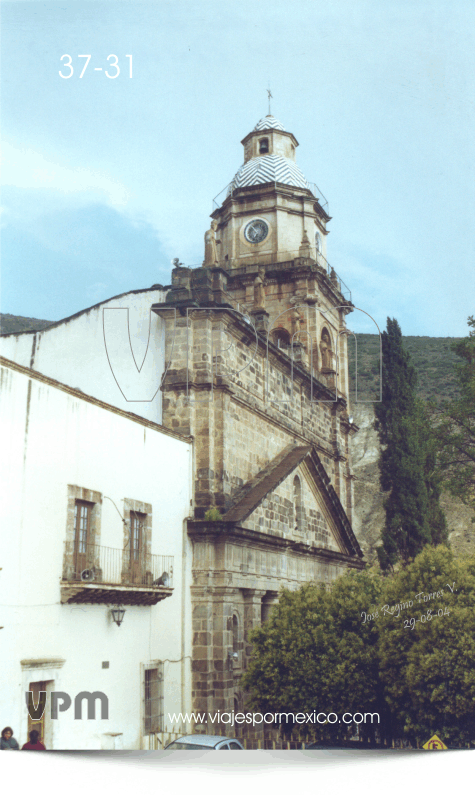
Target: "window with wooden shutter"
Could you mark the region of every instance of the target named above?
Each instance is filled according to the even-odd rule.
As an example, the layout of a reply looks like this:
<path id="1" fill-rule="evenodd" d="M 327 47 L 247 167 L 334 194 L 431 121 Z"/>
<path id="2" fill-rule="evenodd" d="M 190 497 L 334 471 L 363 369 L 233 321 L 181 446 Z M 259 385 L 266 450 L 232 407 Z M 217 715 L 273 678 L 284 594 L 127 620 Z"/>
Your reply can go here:
<path id="1" fill-rule="evenodd" d="M 144 578 L 145 552 L 145 527 L 147 518 L 145 514 L 130 510 L 129 539 L 128 549 L 130 578 L 132 583 L 142 583 Z"/>
<path id="2" fill-rule="evenodd" d="M 94 557 L 93 551 L 91 549 L 91 517 L 93 504 L 80 500 L 75 500 L 74 527 L 74 560 L 76 576 L 80 578 L 81 572 L 88 568 L 88 562 L 92 561 Z"/>
<path id="3" fill-rule="evenodd" d="M 163 661 L 155 661 L 144 666 L 144 680 L 143 684 L 144 694 L 144 734 L 149 734 L 163 731 Z"/>

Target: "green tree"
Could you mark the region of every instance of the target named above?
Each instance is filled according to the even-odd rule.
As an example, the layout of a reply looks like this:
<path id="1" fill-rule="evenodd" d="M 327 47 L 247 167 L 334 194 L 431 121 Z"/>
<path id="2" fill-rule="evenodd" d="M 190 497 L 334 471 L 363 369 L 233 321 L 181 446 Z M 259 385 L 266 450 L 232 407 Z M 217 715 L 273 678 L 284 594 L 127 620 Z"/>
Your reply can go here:
<path id="1" fill-rule="evenodd" d="M 385 727 L 389 727 L 389 716 L 383 694 L 383 687 L 379 680 L 377 652 L 378 632 L 374 621 L 363 621 L 372 606 L 379 606 L 383 580 L 379 574 L 369 570 L 337 578 L 330 591 L 323 586 L 308 584 L 296 591 L 283 590 L 269 620 L 261 627 L 254 629 L 249 637 L 253 645 L 253 657 L 241 683 L 249 693 L 250 708 L 264 712 L 293 713 L 319 711 L 341 715 L 346 712 L 378 712 Z M 315 729 L 315 737 L 337 740 L 353 734 L 355 727 L 336 723 L 320 725 L 301 725 L 304 730 Z M 363 726 L 371 738 L 377 725 L 367 725 Z"/>
<path id="2" fill-rule="evenodd" d="M 423 452 L 423 476 L 427 492 L 428 506 L 428 523 L 431 537 L 430 541 L 432 545 L 447 544 L 448 536 L 445 515 L 440 505 L 440 500 L 443 479 L 436 459 L 440 448 L 438 440 L 433 428 L 433 422 L 427 407 L 423 401 L 417 398 L 416 404 L 417 408 L 417 423 L 419 443 Z"/>
<path id="3" fill-rule="evenodd" d="M 468 505 L 475 508 L 475 316 L 470 316 L 467 321 L 470 328 L 468 337 L 450 346 L 462 361 L 455 366 L 459 390 L 458 396 L 453 400 L 444 404 L 440 408 L 434 407 L 438 420 L 437 435 L 440 447 L 439 464 L 444 480 L 444 484 L 452 494 L 458 497 Z"/>
<path id="4" fill-rule="evenodd" d="M 385 525 L 382 534 L 382 543 L 377 552 L 382 570 L 389 570 L 400 559 L 405 566 L 427 543 L 438 543 L 446 540 L 445 518 L 439 504 L 440 484 L 436 474 L 436 454 L 434 437 L 431 431 L 428 413 L 423 403 L 416 396 L 417 374 L 403 345 L 401 331 L 397 320 L 387 318 L 387 330 L 382 333 L 382 401 L 375 404 L 376 424 L 382 447 L 380 462 L 380 480 L 382 491 L 388 493 L 384 503 L 386 514 Z"/>
<path id="5" fill-rule="evenodd" d="M 380 676 L 385 686 L 386 700 L 396 720 L 396 735 L 425 743 L 434 732 L 447 744 L 465 743 L 475 738 L 475 559 L 457 560 L 446 546 L 441 545 L 436 547 L 427 546 L 412 563 L 392 577 L 385 579 L 385 603 L 387 607 L 378 619 Z"/>

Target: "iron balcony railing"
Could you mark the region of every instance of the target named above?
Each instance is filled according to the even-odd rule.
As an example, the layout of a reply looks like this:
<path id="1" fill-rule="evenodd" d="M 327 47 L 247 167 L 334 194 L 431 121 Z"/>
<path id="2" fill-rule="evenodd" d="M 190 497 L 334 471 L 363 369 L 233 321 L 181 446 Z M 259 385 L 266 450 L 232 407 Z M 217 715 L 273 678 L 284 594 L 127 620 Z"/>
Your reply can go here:
<path id="1" fill-rule="evenodd" d="M 154 555 L 143 553 L 139 550 L 119 549 L 92 544 L 87 544 L 79 542 L 65 542 L 65 547 L 63 565 L 63 581 L 93 583 L 108 585 L 135 586 L 152 588 L 173 587 L 173 556 Z"/>
<path id="2" fill-rule="evenodd" d="M 212 211 L 213 212 L 221 206 L 228 196 L 233 196 L 235 192 L 243 188 L 257 188 L 267 183 L 258 183 L 257 185 L 241 186 L 234 186 L 234 181 L 231 181 L 214 197 Z M 328 201 L 315 183 L 307 181 L 307 190 L 309 190 L 317 200 L 326 214 L 329 215 L 329 206 Z M 302 190 L 306 190 L 298 186 L 292 186 L 274 181 L 275 187 L 280 186 L 295 188 Z"/>

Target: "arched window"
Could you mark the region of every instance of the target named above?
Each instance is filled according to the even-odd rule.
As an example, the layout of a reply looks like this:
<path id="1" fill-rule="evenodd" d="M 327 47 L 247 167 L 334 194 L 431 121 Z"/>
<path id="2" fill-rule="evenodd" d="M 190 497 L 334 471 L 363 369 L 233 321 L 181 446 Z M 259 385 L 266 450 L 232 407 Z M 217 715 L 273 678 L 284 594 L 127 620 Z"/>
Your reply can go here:
<path id="1" fill-rule="evenodd" d="M 290 347 L 290 335 L 287 329 L 279 328 L 274 330 L 271 334 L 272 341 L 280 348 L 286 348 Z"/>
<path id="2" fill-rule="evenodd" d="M 265 154 L 269 152 L 269 143 L 268 138 L 263 138 L 259 140 L 259 154 Z"/>
<path id="3" fill-rule="evenodd" d="M 293 482 L 294 516 L 295 530 L 302 530 L 302 491 L 300 479 L 297 475 L 294 478 Z"/>
<path id="4" fill-rule="evenodd" d="M 331 345 L 331 338 L 329 333 L 327 329 L 323 328 L 321 335 L 320 347 L 321 361 L 321 368 L 331 368 L 332 366 L 333 355 Z"/>
<path id="5" fill-rule="evenodd" d="M 233 614 L 232 622 L 233 644 L 233 653 L 237 653 L 239 650 L 239 621 L 237 615 Z"/>

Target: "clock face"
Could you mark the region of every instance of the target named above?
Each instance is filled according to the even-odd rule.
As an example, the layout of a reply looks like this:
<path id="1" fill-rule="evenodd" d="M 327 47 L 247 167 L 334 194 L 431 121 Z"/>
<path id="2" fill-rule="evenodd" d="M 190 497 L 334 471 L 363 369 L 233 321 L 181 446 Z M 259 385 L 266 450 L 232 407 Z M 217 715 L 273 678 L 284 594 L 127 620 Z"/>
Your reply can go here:
<path id="1" fill-rule="evenodd" d="M 249 222 L 244 231 L 245 238 L 252 243 L 260 243 L 268 236 L 269 228 L 266 222 L 260 219 L 254 219 L 253 221 Z"/>

